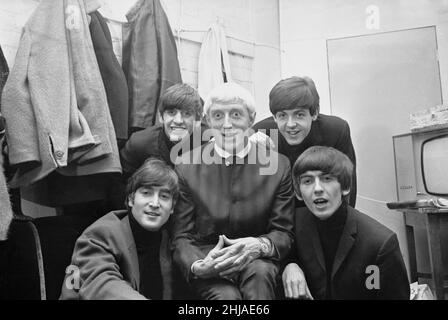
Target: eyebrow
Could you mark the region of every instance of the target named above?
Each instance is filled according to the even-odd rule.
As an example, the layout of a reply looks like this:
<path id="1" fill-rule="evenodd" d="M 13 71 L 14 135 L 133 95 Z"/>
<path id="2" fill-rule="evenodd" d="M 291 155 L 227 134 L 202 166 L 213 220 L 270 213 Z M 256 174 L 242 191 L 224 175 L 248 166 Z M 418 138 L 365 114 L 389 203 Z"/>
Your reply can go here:
<path id="1" fill-rule="evenodd" d="M 160 187 L 160 191 L 163 192 L 171 192 L 171 188 L 170 190 L 169 188 L 165 186 L 155 185 L 143 185 L 139 188 L 149 189 L 153 189 L 159 187 Z"/>

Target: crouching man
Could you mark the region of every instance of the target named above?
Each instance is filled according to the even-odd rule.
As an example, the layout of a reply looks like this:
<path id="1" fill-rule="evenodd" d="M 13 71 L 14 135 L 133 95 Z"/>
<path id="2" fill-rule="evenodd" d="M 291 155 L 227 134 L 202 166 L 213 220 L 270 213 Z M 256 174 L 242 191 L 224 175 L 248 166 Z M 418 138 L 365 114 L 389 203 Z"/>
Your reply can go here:
<path id="1" fill-rule="evenodd" d="M 296 262 L 287 264 L 282 277 L 286 298 L 343 299 L 410 299 L 410 289 L 406 271 L 396 234 L 375 220 L 347 205 L 353 170 L 352 163 L 346 155 L 331 147 L 316 146 L 308 149 L 298 158 L 293 167 L 293 183 L 297 197 L 305 203 L 306 207 L 297 209 L 295 223 Z"/>
<path id="2" fill-rule="evenodd" d="M 173 211 L 178 194 L 178 178 L 173 169 L 162 160 L 150 158 L 136 171 L 128 181 L 126 193 L 128 210 L 113 211 L 98 220 L 85 230 L 76 242 L 72 258 L 71 264 L 67 269 L 68 273 L 63 283 L 60 299 L 162 299 L 164 289 L 168 290 L 166 272 L 162 272 L 161 267 L 165 261 L 169 261 L 167 247 L 166 233 L 163 228 Z"/>

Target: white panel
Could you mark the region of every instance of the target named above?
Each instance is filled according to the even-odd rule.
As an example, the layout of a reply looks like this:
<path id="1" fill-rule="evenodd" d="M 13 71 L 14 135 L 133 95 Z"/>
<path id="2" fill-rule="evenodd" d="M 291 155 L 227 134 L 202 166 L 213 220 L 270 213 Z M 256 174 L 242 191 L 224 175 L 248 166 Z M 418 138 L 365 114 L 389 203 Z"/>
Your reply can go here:
<path id="1" fill-rule="evenodd" d="M 358 165 L 358 194 L 357 207 L 374 217 L 398 233 L 402 249 L 406 248 L 403 218 L 401 214 L 386 209 L 385 202 L 396 201 L 395 177 L 392 136 L 409 131 L 409 113 L 442 103 L 439 70 L 437 58 L 436 35 L 434 26 L 402 31 L 332 40 L 328 40 L 328 54 L 330 93 L 332 113 L 346 119 L 350 124 Z M 407 257 L 407 250 L 402 251 Z"/>

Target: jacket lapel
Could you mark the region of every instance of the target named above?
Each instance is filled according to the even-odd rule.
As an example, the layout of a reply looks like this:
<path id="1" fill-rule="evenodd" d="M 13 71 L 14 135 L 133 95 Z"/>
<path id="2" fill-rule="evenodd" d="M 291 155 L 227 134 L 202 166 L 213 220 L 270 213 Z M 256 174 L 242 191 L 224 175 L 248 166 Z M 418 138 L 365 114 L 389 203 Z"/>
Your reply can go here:
<path id="1" fill-rule="evenodd" d="M 139 290 L 140 280 L 139 267 L 138 256 L 136 247 L 129 220 L 129 216 L 127 214 L 122 220 L 123 225 L 126 238 L 128 242 L 128 252 L 131 260 L 130 267 L 130 273 L 131 283 L 134 288 L 138 291 Z"/>
<path id="2" fill-rule="evenodd" d="M 351 207 L 347 207 L 347 220 L 343 230 L 335 257 L 332 269 L 332 273 L 331 278 L 333 279 L 334 276 L 347 256 L 355 242 L 357 231 L 357 225 L 355 217 L 355 213 Z"/>

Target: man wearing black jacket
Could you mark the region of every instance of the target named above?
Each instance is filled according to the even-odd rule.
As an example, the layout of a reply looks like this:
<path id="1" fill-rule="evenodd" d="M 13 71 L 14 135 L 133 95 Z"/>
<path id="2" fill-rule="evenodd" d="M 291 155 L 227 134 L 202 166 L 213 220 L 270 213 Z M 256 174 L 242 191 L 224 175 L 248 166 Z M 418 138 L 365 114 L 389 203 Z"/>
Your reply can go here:
<path id="1" fill-rule="evenodd" d="M 269 97 L 269 102 L 270 110 L 273 116 L 265 119 L 254 125 L 253 130 L 264 132 L 272 138 L 277 146 L 277 151 L 282 154 L 288 157 L 292 166 L 298 157 L 308 148 L 312 146 L 319 145 L 333 147 L 347 155 L 354 165 L 353 172 L 353 177 L 349 202 L 352 207 L 355 207 L 357 189 L 356 176 L 356 160 L 354 148 L 351 140 L 349 124 L 346 121 L 338 117 L 319 113 L 319 101 L 320 99 L 313 80 L 307 77 L 292 77 L 280 81 L 271 90 Z M 303 202 L 297 202 L 295 205 L 300 207 L 304 206 Z"/>
<path id="2" fill-rule="evenodd" d="M 203 108 L 203 102 L 196 90 L 187 84 L 175 84 L 166 90 L 162 97 L 162 101 L 159 113 L 160 124 L 133 133 L 130 138 L 120 152 L 120 156 L 124 177 L 127 178 L 138 168 L 142 165 L 147 158 L 152 157 L 160 158 L 173 167 L 175 158 L 178 154 L 173 155 L 174 159 L 170 156 L 172 148 L 179 143 L 188 145 L 187 151 L 202 144 L 201 135 L 193 137 L 193 132 L 201 131 L 201 120 Z M 179 148 L 180 153 L 184 148 Z"/>
<path id="3" fill-rule="evenodd" d="M 293 182 L 296 196 L 306 204 L 306 208 L 298 208 L 295 215 L 295 243 L 294 258 L 285 267 L 282 277 L 286 298 L 343 299 L 395 300 L 410 298 L 410 289 L 406 270 L 396 234 L 375 220 L 348 205 L 347 201 L 350 190 L 350 182 L 353 169 L 351 162 L 346 155 L 331 147 L 315 146 L 306 150 L 298 159 L 292 168 Z"/>

